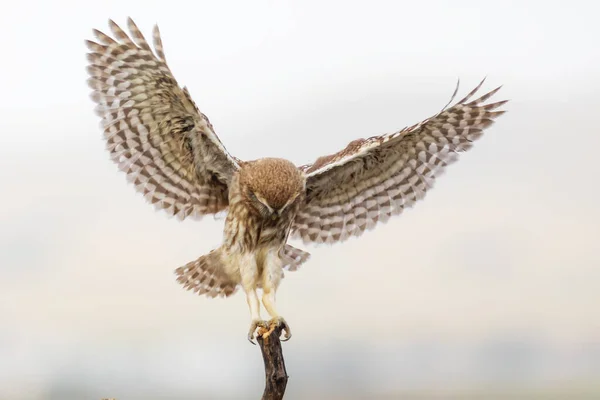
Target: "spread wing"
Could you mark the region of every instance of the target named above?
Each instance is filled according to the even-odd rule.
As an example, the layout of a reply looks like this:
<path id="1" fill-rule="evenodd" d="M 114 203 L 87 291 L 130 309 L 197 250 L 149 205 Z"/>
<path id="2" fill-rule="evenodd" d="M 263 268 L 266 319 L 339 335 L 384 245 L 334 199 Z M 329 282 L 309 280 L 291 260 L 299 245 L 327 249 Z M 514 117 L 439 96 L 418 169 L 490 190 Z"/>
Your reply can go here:
<path id="1" fill-rule="evenodd" d="M 319 158 L 314 164 L 300 167 L 307 175 L 307 197 L 292 226 L 292 235 L 306 242 L 331 243 L 345 240 L 352 236 L 359 236 L 366 230 L 388 220 L 390 216 L 399 214 L 424 196 L 447 166 L 457 159 L 457 153 L 468 150 L 472 145 L 503 111 L 493 111 L 506 102 L 486 103 L 500 88 L 499 87 L 475 100 L 467 102 L 481 87 L 483 81 L 464 98 L 451 107 L 446 106 L 441 112 L 415 125 L 391 134 L 356 140 L 337 153 Z M 458 89 L 458 84 L 456 89 L 449 104 L 454 98 Z"/>
<path id="2" fill-rule="evenodd" d="M 239 168 L 238 161 L 229 154 L 215 133 L 207 117 L 199 111 L 185 87 L 181 89 L 167 66 L 158 27 L 153 30 L 154 52 L 132 20 L 127 19 L 131 37 L 112 21 L 108 21 L 114 38 L 94 29 L 97 42 L 87 41 L 89 85 L 93 90 L 92 99 L 97 103 L 96 112 L 102 119 L 101 123 L 111 156 L 139 192 L 158 209 L 164 209 L 169 214 L 183 219 L 189 216 L 196 217 L 221 211 L 228 207 L 228 186 L 233 173 Z"/>

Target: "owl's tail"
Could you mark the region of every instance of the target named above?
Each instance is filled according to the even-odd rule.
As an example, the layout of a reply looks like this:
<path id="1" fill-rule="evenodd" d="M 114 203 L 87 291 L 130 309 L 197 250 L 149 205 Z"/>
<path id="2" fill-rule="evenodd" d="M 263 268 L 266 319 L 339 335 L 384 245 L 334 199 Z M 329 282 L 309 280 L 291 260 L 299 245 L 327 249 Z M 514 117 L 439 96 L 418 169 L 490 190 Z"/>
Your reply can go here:
<path id="1" fill-rule="evenodd" d="M 298 269 L 298 267 L 310 258 L 310 253 L 294 247 L 286 243 L 281 252 L 281 258 L 283 261 L 283 268 L 290 271 L 294 271 Z"/>
<path id="2" fill-rule="evenodd" d="M 196 260 L 176 269 L 177 281 L 184 286 L 185 290 L 190 290 L 200 295 L 205 295 L 209 297 L 228 297 L 234 294 L 238 287 L 238 282 L 234 281 L 226 272 L 221 248 L 217 248 L 209 253 L 200 257 Z M 283 268 L 290 271 L 294 271 L 311 256 L 309 253 L 287 244 L 282 249 L 280 255 L 283 262 Z"/>
<path id="3" fill-rule="evenodd" d="M 235 293 L 237 289 L 237 283 L 230 278 L 225 271 L 220 247 L 209 253 L 200 257 L 196 260 L 176 269 L 177 281 L 183 285 L 186 290 L 191 290 L 200 295 L 205 295 L 209 297 L 227 297 Z"/>

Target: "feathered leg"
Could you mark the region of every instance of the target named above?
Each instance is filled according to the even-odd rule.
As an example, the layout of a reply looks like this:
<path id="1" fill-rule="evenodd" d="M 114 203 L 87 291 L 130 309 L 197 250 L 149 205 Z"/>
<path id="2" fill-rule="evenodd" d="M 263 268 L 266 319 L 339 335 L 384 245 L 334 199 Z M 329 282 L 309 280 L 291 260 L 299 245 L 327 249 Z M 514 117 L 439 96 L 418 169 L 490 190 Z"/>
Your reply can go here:
<path id="1" fill-rule="evenodd" d="M 244 254 L 238 259 L 242 287 L 246 295 L 247 302 L 251 313 L 251 325 L 248 334 L 248 340 L 255 345 L 254 339 L 256 335 L 256 330 L 260 327 L 266 328 L 267 326 L 260 316 L 260 303 L 256 292 L 258 279 L 259 279 L 258 268 L 256 260 L 252 254 Z"/>
<path id="2" fill-rule="evenodd" d="M 262 277 L 262 283 L 263 291 L 262 302 L 272 319 L 269 321 L 270 329 L 264 336 L 268 336 L 276 326 L 282 326 L 285 331 L 284 339 L 281 340 L 288 341 L 291 337 L 291 331 L 285 319 L 278 314 L 275 307 L 276 290 L 277 290 L 283 274 L 282 269 L 283 264 L 278 251 L 269 251 L 266 255 L 264 262 Z"/>

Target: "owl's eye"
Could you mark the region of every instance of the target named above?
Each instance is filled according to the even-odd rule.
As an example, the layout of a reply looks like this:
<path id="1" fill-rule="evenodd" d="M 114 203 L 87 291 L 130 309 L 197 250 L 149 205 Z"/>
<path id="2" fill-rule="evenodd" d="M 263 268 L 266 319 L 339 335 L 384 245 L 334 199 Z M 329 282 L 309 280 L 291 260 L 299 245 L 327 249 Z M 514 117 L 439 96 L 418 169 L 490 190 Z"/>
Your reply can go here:
<path id="1" fill-rule="evenodd" d="M 265 207 L 262 201 L 258 199 L 258 198 L 254 192 L 250 191 L 248 193 L 248 197 L 254 202 L 255 202 L 261 206 Z"/>

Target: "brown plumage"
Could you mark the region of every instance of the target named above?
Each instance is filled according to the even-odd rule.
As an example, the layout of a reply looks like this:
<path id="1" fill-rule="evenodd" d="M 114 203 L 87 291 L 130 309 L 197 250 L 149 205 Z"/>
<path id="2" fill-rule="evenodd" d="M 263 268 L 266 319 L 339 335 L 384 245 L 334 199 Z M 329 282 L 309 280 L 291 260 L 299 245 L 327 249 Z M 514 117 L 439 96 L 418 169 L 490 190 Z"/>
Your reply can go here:
<path id="1" fill-rule="evenodd" d="M 244 162 L 230 155 L 216 134 L 210 121 L 197 107 L 186 88 L 178 85 L 167 64 L 158 28 L 153 31 L 153 50 L 132 20 L 127 19 L 131 37 L 113 22 L 109 22 L 114 39 L 95 29 L 96 42 L 88 41 L 88 81 L 112 159 L 150 203 L 181 219 L 227 211 L 222 246 L 176 270 L 177 279 L 186 289 L 212 297 L 232 295 L 241 286 L 246 294 L 252 317 L 249 339 L 253 337 L 255 329 L 262 324 L 256 288 L 263 289 L 262 302 L 275 323 L 283 324 L 289 338 L 289 327 L 275 310 L 275 294 L 285 269 L 294 270 L 309 258 L 309 254 L 286 243 L 290 233 L 306 243 L 335 243 L 359 235 L 398 214 L 424 197 L 447 166 L 457 159 L 458 153 L 468 150 L 503 111 L 494 111 L 506 102 L 486 103 L 500 88 L 471 101 L 483 81 L 462 100 L 423 121 L 394 133 L 355 140 L 338 153 L 320 157 L 315 163 L 297 167 L 287 160 L 270 158 Z"/>
<path id="2" fill-rule="evenodd" d="M 243 187 L 247 187 L 251 191 L 260 194 L 267 204 L 274 209 L 281 209 L 289 201 L 294 199 L 304 191 L 304 180 L 302 172 L 291 162 L 283 159 L 271 158 L 264 158 L 244 164 L 243 168 L 240 172 L 240 183 Z"/>

